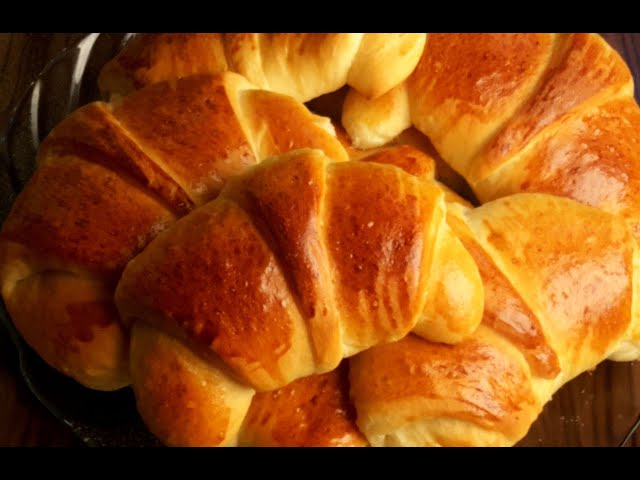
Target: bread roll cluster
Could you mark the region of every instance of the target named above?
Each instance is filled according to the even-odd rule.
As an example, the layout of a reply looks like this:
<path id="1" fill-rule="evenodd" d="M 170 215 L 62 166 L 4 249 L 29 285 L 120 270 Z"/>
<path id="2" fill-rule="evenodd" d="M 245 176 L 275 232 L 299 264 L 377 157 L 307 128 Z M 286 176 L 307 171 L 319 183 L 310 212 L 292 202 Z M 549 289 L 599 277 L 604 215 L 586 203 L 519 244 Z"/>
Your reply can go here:
<path id="1" fill-rule="evenodd" d="M 38 150 L 38 168 L 16 201 L 0 232 L 0 286 L 3 299 L 18 330 L 48 364 L 92 389 L 113 390 L 131 385 L 145 424 L 164 444 L 182 446 L 452 446 L 513 445 L 523 438 L 545 404 L 562 385 L 606 359 L 629 361 L 640 357 L 639 281 L 640 191 L 640 115 L 628 66 L 601 37 L 592 34 L 221 34 L 139 34 L 100 72 L 99 85 L 107 100 L 84 105 L 55 127 Z"/>

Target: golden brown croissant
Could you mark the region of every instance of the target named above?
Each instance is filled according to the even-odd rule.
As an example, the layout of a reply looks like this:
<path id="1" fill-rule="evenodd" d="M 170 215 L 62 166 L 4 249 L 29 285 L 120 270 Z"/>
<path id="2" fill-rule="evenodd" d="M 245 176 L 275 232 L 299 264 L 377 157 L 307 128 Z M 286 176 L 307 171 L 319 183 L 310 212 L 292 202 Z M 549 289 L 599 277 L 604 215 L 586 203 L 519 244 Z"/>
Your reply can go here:
<path id="1" fill-rule="evenodd" d="M 178 384 L 161 380 L 180 356 L 189 356 L 189 384 L 201 393 L 191 396 L 191 411 L 209 425 L 197 442 L 205 445 L 234 444 L 254 391 L 276 390 L 299 378 L 333 370 L 342 359 L 379 344 L 403 338 L 410 330 L 435 341 L 458 342 L 478 326 L 482 310 L 482 286 L 474 261 L 446 224 L 445 193 L 433 182 L 408 173 L 388 163 L 404 162 L 419 167 L 421 153 L 410 147 L 384 150 L 367 162 L 333 162 L 320 150 L 301 150 L 263 162 L 230 181 L 217 199 L 195 210 L 157 238 L 126 266 L 114 296 L 123 321 L 134 324 L 131 349 L 133 386 L 141 414 L 152 431 L 169 443 L 163 432 L 179 435 L 184 423 L 172 413 L 179 407 L 164 400 Z M 177 337 L 174 353 L 155 353 L 167 343 L 166 335 Z M 215 410 L 209 405 L 216 398 Z"/>
<path id="2" fill-rule="evenodd" d="M 138 88 L 161 81 L 179 78 L 199 73 L 218 73 L 229 70 L 241 74 L 260 88 L 289 95 L 303 102 L 337 90 L 348 83 L 368 99 L 378 97 L 404 81 L 415 68 L 424 47 L 426 35 L 422 33 L 338 33 L 328 34 L 254 33 L 230 34 L 211 33 L 207 34 L 138 34 L 119 55 L 105 66 L 100 75 L 99 86 L 105 94 L 125 95 Z"/>
<path id="3" fill-rule="evenodd" d="M 347 160 L 347 154 L 333 135 L 329 120 L 316 116 L 290 97 L 258 90 L 237 74 L 225 73 L 218 76 L 195 76 L 175 82 L 155 84 L 113 104 L 96 102 L 79 109 L 56 127 L 43 143 L 38 154 L 38 169 L 14 204 L 0 235 L 0 283 L 5 304 L 19 331 L 48 363 L 87 386 L 108 391 L 129 384 L 127 339 L 119 323 L 112 299 L 114 288 L 126 263 L 144 248 L 150 240 L 194 207 L 216 196 L 226 179 L 267 157 L 301 147 L 320 147 L 338 160 Z"/>
<path id="4" fill-rule="evenodd" d="M 567 199 L 543 194 L 516 194 L 486 204 L 476 209 L 452 208 L 449 221 L 478 264 L 485 287 L 485 310 L 482 324 L 471 337 L 455 345 L 436 344 L 410 335 L 396 343 L 374 347 L 350 360 L 351 395 L 357 411 L 357 424 L 373 445 L 434 445 L 453 446 L 512 445 L 524 436 L 544 405 L 558 388 L 579 374 L 594 367 L 608 356 L 622 354 L 631 359 L 640 353 L 640 320 L 637 309 L 638 275 L 638 245 L 621 218 Z"/>
<path id="5" fill-rule="evenodd" d="M 347 96 L 342 116 L 344 125 L 357 147 L 373 147 L 385 142 L 412 124 L 430 139 L 444 159 L 465 178 L 481 202 L 520 192 L 540 192 L 566 197 L 625 217 L 637 238 L 640 238 L 640 168 L 637 159 L 640 154 L 640 110 L 633 96 L 633 79 L 624 61 L 598 34 L 430 34 L 419 63 L 407 82 L 380 98 L 369 100 L 352 90 Z M 402 118 L 401 122 L 393 123 L 391 118 Z M 385 115 L 389 111 L 396 111 L 393 116 Z"/>

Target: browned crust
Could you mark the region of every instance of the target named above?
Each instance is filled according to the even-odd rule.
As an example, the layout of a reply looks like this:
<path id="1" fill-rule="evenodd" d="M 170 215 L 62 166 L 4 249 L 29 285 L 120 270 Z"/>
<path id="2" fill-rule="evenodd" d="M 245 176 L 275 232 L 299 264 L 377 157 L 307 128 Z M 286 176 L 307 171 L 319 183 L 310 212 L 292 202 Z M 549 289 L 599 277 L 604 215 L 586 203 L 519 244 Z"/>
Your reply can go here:
<path id="1" fill-rule="evenodd" d="M 355 424 L 356 412 L 349 398 L 348 363 L 344 360 L 336 370 L 320 375 L 314 375 L 295 381 L 276 391 L 256 394 L 246 417 L 238 444 L 246 446 L 294 446 L 299 447 L 364 446 L 368 443 Z"/>

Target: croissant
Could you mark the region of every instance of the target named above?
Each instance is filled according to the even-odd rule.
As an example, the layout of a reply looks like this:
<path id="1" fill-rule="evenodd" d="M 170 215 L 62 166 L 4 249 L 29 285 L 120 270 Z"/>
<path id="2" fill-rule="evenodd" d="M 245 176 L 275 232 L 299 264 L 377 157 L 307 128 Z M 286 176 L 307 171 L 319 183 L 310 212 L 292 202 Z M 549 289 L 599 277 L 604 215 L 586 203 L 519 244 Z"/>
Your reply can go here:
<path id="1" fill-rule="evenodd" d="M 99 76 L 100 90 L 107 95 L 125 95 L 146 85 L 200 73 L 216 74 L 227 70 L 239 73 L 260 88 L 289 95 L 304 102 L 336 90 L 347 84 L 368 98 L 378 97 L 404 81 L 414 69 L 422 53 L 426 37 L 425 33 L 373 33 L 293 34 L 287 33 L 265 34 L 254 33 L 230 34 L 211 33 L 207 34 L 138 34 L 122 52 L 104 67 Z"/>
<path id="2" fill-rule="evenodd" d="M 191 396 L 191 411 L 202 431 L 198 443 L 209 445 L 234 445 L 254 391 L 266 392 L 284 387 L 295 380 L 335 369 L 341 360 L 375 345 L 404 338 L 410 330 L 433 340 L 456 342 L 474 332 L 482 313 L 482 285 L 474 262 L 446 223 L 445 194 L 434 182 L 429 182 L 392 165 L 393 161 L 421 165 L 411 155 L 413 148 L 384 150 L 366 162 L 333 162 L 320 150 L 300 150 L 268 160 L 231 180 L 215 200 L 193 211 L 151 242 L 145 250 L 128 263 L 116 290 L 115 301 L 124 323 L 133 324 L 131 351 L 132 382 L 140 413 L 153 433 L 168 442 L 161 432 L 179 432 L 184 424 L 174 416 L 177 406 L 164 400 L 166 396 L 178 397 L 177 384 L 163 380 L 178 356 L 189 355 L 188 384 L 200 392 Z M 172 353 L 157 354 L 167 334 L 182 341 L 181 347 Z"/>
<path id="3" fill-rule="evenodd" d="M 368 99 L 353 89 L 346 95 L 342 115 L 343 124 L 355 146 L 370 148 L 384 144 L 412 124 L 430 139 L 443 159 L 465 178 L 479 200 L 483 202 L 520 192 L 541 192 L 566 197 L 625 217 L 636 237 L 640 237 L 640 169 L 636 160 L 640 154 L 640 110 L 634 98 L 633 78 L 623 59 L 597 34 L 552 34 L 476 35 L 429 34 L 427 44 L 416 68 L 407 81 L 380 98 Z"/>
<path id="4" fill-rule="evenodd" d="M 449 222 L 474 258 L 480 270 L 485 290 L 483 322 L 472 336 L 452 346 L 425 341 L 412 334 L 395 343 L 374 347 L 350 359 L 350 394 L 357 411 L 357 424 L 372 445 L 473 446 L 511 446 L 524 436 L 544 405 L 563 384 L 612 355 L 630 360 L 640 358 L 640 322 L 636 309 L 638 286 L 638 245 L 622 218 L 571 200 L 545 194 L 522 193 L 501 198 L 474 209 L 457 206 L 449 210 Z"/>
<path id="5" fill-rule="evenodd" d="M 0 288 L 8 311 L 25 340 L 52 366 L 90 387 L 107 391 L 129 384 L 127 335 L 120 324 L 112 296 L 123 268 L 151 239 L 195 207 L 215 197 L 226 179 L 267 157 L 301 147 L 319 147 L 338 160 L 348 159 L 328 120 L 311 114 L 304 106 L 289 97 L 257 89 L 240 76 L 229 72 L 216 76 L 193 76 L 176 82 L 155 84 L 114 103 L 95 102 L 79 109 L 55 128 L 38 151 L 38 168 L 17 199 L 0 232 Z"/>

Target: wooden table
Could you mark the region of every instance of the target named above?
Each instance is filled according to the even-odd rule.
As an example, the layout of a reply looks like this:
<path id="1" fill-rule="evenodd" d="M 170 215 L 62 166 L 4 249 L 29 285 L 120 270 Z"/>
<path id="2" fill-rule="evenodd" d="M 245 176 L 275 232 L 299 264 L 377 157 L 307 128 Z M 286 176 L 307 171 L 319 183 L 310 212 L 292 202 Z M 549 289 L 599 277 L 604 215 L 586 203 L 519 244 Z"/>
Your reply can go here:
<path id="1" fill-rule="evenodd" d="M 586 373 L 563 388 L 547 407 L 522 444 L 527 445 L 615 445 L 621 439 L 629 425 L 640 413 L 640 364 L 618 364 L 606 361 L 593 373 Z M 15 351 L 4 330 L 0 327 L 0 446 L 79 446 L 83 444 L 35 400 L 19 376 Z M 0 34 L 0 116 L 9 108 L 50 59 L 63 49 L 82 38 L 85 33 L 65 34 Z M 604 34 L 605 38 L 623 55 L 634 73 L 636 84 L 640 83 L 640 34 Z M 629 444 L 640 446 L 640 431 Z M 636 98 L 640 97 L 636 86 Z M 607 404 L 606 398 L 614 399 Z"/>

